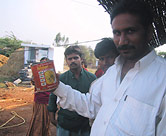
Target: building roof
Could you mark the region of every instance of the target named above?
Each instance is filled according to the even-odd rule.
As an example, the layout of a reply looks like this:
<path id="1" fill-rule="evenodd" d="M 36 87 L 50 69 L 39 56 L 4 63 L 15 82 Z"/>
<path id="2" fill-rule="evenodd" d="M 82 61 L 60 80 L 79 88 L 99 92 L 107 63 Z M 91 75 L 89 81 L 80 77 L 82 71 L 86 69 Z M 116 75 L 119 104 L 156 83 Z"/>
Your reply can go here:
<path id="1" fill-rule="evenodd" d="M 155 31 L 154 30 L 153 38 L 150 44 L 155 47 L 157 47 L 166 43 L 166 0 L 142 0 L 145 2 L 149 4 L 152 8 L 154 12 L 154 29 Z M 107 13 L 111 14 L 111 10 L 112 12 L 113 6 L 120 0 L 97 0 L 100 4 L 101 5 L 103 6 Z"/>
<path id="2" fill-rule="evenodd" d="M 21 43 L 21 46 L 26 47 L 31 47 L 44 48 L 51 48 L 53 46 L 49 45 L 37 44 L 31 44 Z"/>

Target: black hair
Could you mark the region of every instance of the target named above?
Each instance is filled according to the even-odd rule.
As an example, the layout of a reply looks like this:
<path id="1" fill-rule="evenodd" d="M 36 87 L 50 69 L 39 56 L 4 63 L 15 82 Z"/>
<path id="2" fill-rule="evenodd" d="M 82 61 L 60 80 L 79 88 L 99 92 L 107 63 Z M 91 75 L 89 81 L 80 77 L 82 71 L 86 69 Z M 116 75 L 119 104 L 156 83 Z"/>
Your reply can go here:
<path id="1" fill-rule="evenodd" d="M 50 60 L 46 57 L 43 57 L 39 60 L 41 61 L 46 60 L 46 61 Z"/>
<path id="2" fill-rule="evenodd" d="M 118 52 L 116 47 L 112 39 L 110 38 L 103 38 L 101 42 L 97 43 L 97 44 L 95 48 L 94 53 L 95 57 L 99 59 L 100 56 L 103 56 L 109 52 L 112 51 L 114 54 L 119 55 L 119 52 Z"/>
<path id="3" fill-rule="evenodd" d="M 145 2 L 142 0 L 120 0 L 120 1 L 116 3 L 116 4 L 113 8 L 111 15 L 111 25 L 113 20 L 117 15 L 124 13 L 128 13 L 133 15 L 137 15 L 140 19 L 140 22 L 145 28 L 152 24 L 153 20 L 153 15 L 151 7 Z"/>
<path id="4" fill-rule="evenodd" d="M 65 57 L 68 57 L 66 56 L 74 53 L 77 54 L 82 58 L 83 54 L 80 47 L 77 45 L 73 45 L 75 46 L 70 46 L 67 48 L 66 49 L 64 53 Z"/>

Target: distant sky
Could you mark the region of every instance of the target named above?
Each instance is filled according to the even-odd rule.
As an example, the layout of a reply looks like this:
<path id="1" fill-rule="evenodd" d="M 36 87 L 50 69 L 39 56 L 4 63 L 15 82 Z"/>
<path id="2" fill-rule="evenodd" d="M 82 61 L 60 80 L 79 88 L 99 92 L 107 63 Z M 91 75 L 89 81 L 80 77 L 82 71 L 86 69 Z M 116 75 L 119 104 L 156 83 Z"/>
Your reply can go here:
<path id="1" fill-rule="evenodd" d="M 78 41 L 78 42 L 89 41 L 99 39 L 105 37 L 112 37 L 112 32 L 110 22 L 110 18 L 108 14 L 100 4 L 95 0 L 0 0 L 0 19 L 1 17 L 0 26 L 0 38 L 10 34 L 11 30 L 17 38 L 24 41 L 31 41 L 40 44 L 52 44 L 55 37 L 58 32 L 59 32 L 69 38 L 69 42 L 72 43 Z M 95 43 L 89 43 L 91 45 Z"/>

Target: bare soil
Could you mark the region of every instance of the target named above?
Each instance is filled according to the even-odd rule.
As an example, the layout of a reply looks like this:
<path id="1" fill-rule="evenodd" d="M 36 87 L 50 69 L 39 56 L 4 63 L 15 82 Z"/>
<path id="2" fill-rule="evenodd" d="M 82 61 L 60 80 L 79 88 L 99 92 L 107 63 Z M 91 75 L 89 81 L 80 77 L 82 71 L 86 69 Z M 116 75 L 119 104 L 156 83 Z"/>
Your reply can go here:
<path id="1" fill-rule="evenodd" d="M 31 118 L 32 113 L 33 97 L 33 92 L 34 88 L 33 87 L 29 88 L 25 87 L 14 87 L 10 88 L 0 88 L 0 136 L 26 136 L 26 133 L 28 129 Z M 51 124 L 50 123 L 51 136 L 55 136 L 56 134 L 56 127 Z M 1 126 L 14 116 L 11 112 L 13 111 L 19 116 L 14 117 L 13 120 L 12 120 L 2 127 Z M 24 121 L 21 119 L 17 117 L 20 116 L 26 121 L 22 125 L 16 126 L 13 125 L 16 125 L 21 123 Z M 13 126 L 15 127 L 9 127 L 12 126 Z M 3 128 L 6 127 L 8 128 Z"/>

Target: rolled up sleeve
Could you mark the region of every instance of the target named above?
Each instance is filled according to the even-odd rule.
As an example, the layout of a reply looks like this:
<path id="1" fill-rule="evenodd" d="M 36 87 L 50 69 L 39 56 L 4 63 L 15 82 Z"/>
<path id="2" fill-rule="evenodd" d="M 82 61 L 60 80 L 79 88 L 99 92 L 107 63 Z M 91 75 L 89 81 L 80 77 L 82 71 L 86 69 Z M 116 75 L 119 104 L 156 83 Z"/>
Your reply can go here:
<path id="1" fill-rule="evenodd" d="M 97 103 L 93 101 L 99 99 L 94 99 L 93 95 L 88 93 L 84 94 L 76 90 L 71 88 L 69 85 L 66 85 L 63 83 L 61 81 L 58 87 L 53 93 L 59 97 L 58 102 L 58 103 L 63 109 L 67 109 L 72 111 L 76 111 L 79 114 L 83 116 L 92 119 L 90 118 L 94 118 L 95 114 L 94 111 L 97 112 L 93 109 L 96 109 L 94 103 L 96 104 Z M 100 108 L 96 108 L 98 109 Z"/>

